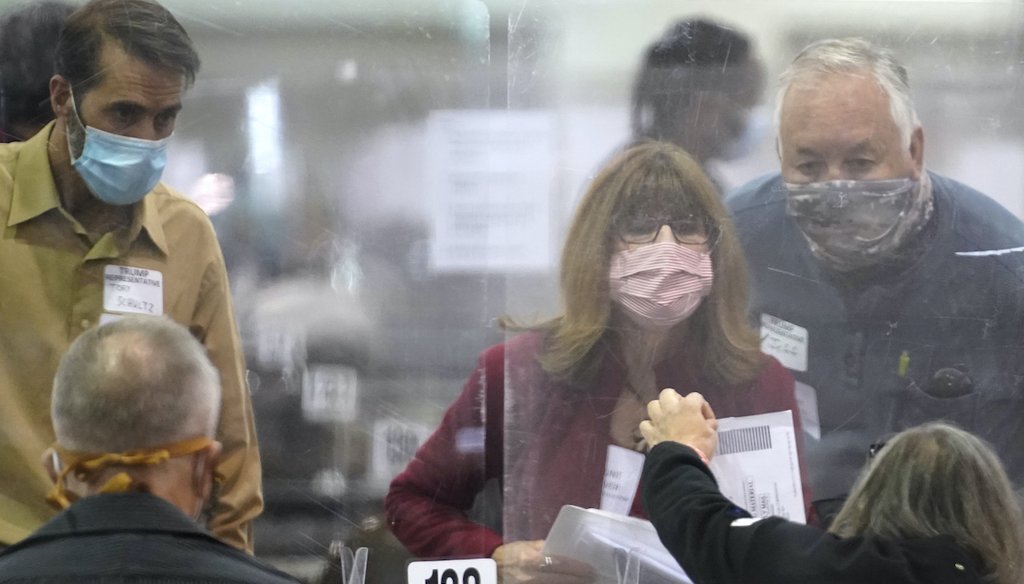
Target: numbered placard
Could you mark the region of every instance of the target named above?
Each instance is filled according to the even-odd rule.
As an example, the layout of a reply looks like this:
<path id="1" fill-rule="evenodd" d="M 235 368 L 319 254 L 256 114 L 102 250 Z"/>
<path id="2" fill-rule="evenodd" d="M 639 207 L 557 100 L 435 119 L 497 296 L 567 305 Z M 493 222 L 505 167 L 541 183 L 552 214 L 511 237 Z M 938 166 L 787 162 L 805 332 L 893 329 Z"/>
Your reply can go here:
<path id="1" fill-rule="evenodd" d="M 403 470 L 418 448 L 431 434 L 433 427 L 428 426 L 393 417 L 374 420 L 373 427 L 373 440 L 371 464 L 372 480 L 386 489 L 392 478 Z"/>
<path id="2" fill-rule="evenodd" d="M 408 566 L 408 584 L 497 584 L 497 574 L 494 559 L 481 559 L 450 560 L 434 561 L 423 561 L 411 562 Z"/>
<path id="3" fill-rule="evenodd" d="M 311 421 L 324 422 L 347 422 L 355 420 L 358 415 L 358 374 L 354 368 L 340 365 L 315 365 L 306 370 L 302 382 L 302 407 L 304 418 Z"/>

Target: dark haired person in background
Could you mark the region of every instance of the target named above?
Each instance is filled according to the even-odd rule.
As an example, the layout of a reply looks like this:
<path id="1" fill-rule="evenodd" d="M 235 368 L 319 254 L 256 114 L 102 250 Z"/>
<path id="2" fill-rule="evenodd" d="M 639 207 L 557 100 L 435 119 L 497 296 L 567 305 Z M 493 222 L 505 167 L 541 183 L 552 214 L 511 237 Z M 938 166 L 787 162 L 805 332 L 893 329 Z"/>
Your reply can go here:
<path id="1" fill-rule="evenodd" d="M 0 143 L 25 140 L 34 135 L 55 116 L 49 101 L 49 82 L 54 72 L 54 55 L 60 33 L 66 19 L 74 10 L 74 6 L 61 2 L 44 1 L 22 5 L 0 16 Z"/>
<path id="2" fill-rule="evenodd" d="M 734 158 L 744 154 L 744 150 L 756 144 L 756 138 L 748 133 L 752 126 L 748 122 L 750 110 L 759 102 L 764 85 L 762 67 L 747 36 L 730 27 L 705 18 L 678 21 L 671 25 L 660 38 L 648 47 L 633 87 L 631 121 L 634 142 L 649 139 L 671 142 L 683 148 L 706 169 L 710 160 Z"/>

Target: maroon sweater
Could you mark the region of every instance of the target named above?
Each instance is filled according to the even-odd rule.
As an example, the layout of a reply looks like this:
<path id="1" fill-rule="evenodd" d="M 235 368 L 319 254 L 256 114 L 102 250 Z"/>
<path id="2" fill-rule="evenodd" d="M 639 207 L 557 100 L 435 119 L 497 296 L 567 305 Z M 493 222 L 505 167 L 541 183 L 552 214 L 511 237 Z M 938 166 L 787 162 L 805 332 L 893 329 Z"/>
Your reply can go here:
<path id="1" fill-rule="evenodd" d="M 592 507 L 600 506 L 611 416 L 624 385 L 624 371 L 617 358 L 605 358 L 597 385 L 587 388 L 572 387 L 550 378 L 537 363 L 544 339 L 539 333 L 527 333 L 485 350 L 459 396 L 449 407 L 437 431 L 423 444 L 405 470 L 392 481 L 384 509 L 396 537 L 418 557 L 489 557 L 502 542 L 544 539 L 563 504 Z M 671 387 L 684 394 L 698 390 L 708 400 L 719 418 L 791 410 L 800 436 L 793 378 L 776 360 L 769 358 L 754 381 L 738 387 L 722 387 L 707 383 L 685 355 L 664 360 L 655 370 L 658 388 Z M 502 480 L 504 535 L 468 519 L 465 514 L 488 479 Z M 643 517 L 639 495 L 634 500 L 631 515 Z"/>

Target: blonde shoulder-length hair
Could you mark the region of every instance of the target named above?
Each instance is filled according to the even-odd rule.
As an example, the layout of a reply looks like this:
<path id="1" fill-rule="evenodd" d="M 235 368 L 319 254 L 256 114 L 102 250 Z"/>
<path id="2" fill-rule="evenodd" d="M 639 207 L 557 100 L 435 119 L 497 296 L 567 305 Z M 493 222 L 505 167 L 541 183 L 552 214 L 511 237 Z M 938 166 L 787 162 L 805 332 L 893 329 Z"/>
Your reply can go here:
<path id="1" fill-rule="evenodd" d="M 981 572 L 995 584 L 1020 584 L 1024 575 L 1022 560 L 1024 553 L 1024 519 L 1015 493 L 998 457 L 987 444 L 970 433 L 945 423 L 933 422 L 905 430 L 887 442 L 856 482 L 850 495 L 829 530 L 842 537 L 871 536 L 893 540 L 948 535 L 983 562 Z"/>
<path id="2" fill-rule="evenodd" d="M 702 359 L 704 376 L 710 381 L 728 386 L 751 381 L 763 363 L 759 336 L 747 320 L 748 279 L 745 260 L 733 228 L 717 191 L 698 163 L 677 146 L 659 142 L 645 142 L 620 152 L 600 171 L 578 205 L 562 251 L 560 279 L 562 315 L 540 325 L 548 333 L 540 363 L 548 374 L 570 382 L 587 382 L 596 375 L 610 342 L 612 306 L 608 278 L 611 257 L 615 249 L 616 237 L 612 226 L 616 215 L 635 197 L 650 197 L 678 202 L 710 222 L 720 234 L 711 251 L 714 278 L 711 293 L 687 322 L 686 345 Z"/>

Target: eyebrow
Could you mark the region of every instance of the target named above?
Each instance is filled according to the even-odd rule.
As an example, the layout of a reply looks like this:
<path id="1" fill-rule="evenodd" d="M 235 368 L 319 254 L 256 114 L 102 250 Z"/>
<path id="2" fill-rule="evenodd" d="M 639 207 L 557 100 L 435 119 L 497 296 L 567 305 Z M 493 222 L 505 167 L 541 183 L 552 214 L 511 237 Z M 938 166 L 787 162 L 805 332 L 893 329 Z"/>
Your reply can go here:
<path id="1" fill-rule="evenodd" d="M 854 153 L 860 153 L 873 150 L 872 149 L 871 139 L 865 139 L 853 146 L 850 151 Z M 801 147 L 796 149 L 796 155 L 801 156 L 817 157 L 820 156 L 818 151 L 812 148 Z"/>
<path id="2" fill-rule="evenodd" d="M 182 109 L 182 104 L 179 102 L 175 104 L 163 109 L 160 113 L 170 113 L 175 114 L 179 113 Z"/>
<path id="3" fill-rule="evenodd" d="M 817 151 L 813 149 L 804 147 L 799 147 L 801 148 L 797 148 L 796 153 L 798 156 L 809 157 L 818 157 L 819 155 Z"/>
<path id="4" fill-rule="evenodd" d="M 104 109 L 109 111 L 119 108 L 128 107 L 135 111 L 144 111 L 148 108 L 137 102 L 132 100 L 118 100 L 108 104 Z M 159 110 L 159 114 L 170 113 L 176 114 L 182 110 L 182 103 L 179 102 Z"/>
<path id="5" fill-rule="evenodd" d="M 137 102 L 129 100 L 119 100 L 111 102 L 104 107 L 105 110 L 113 110 L 121 108 L 130 108 L 134 110 L 142 110 L 145 108 Z"/>

